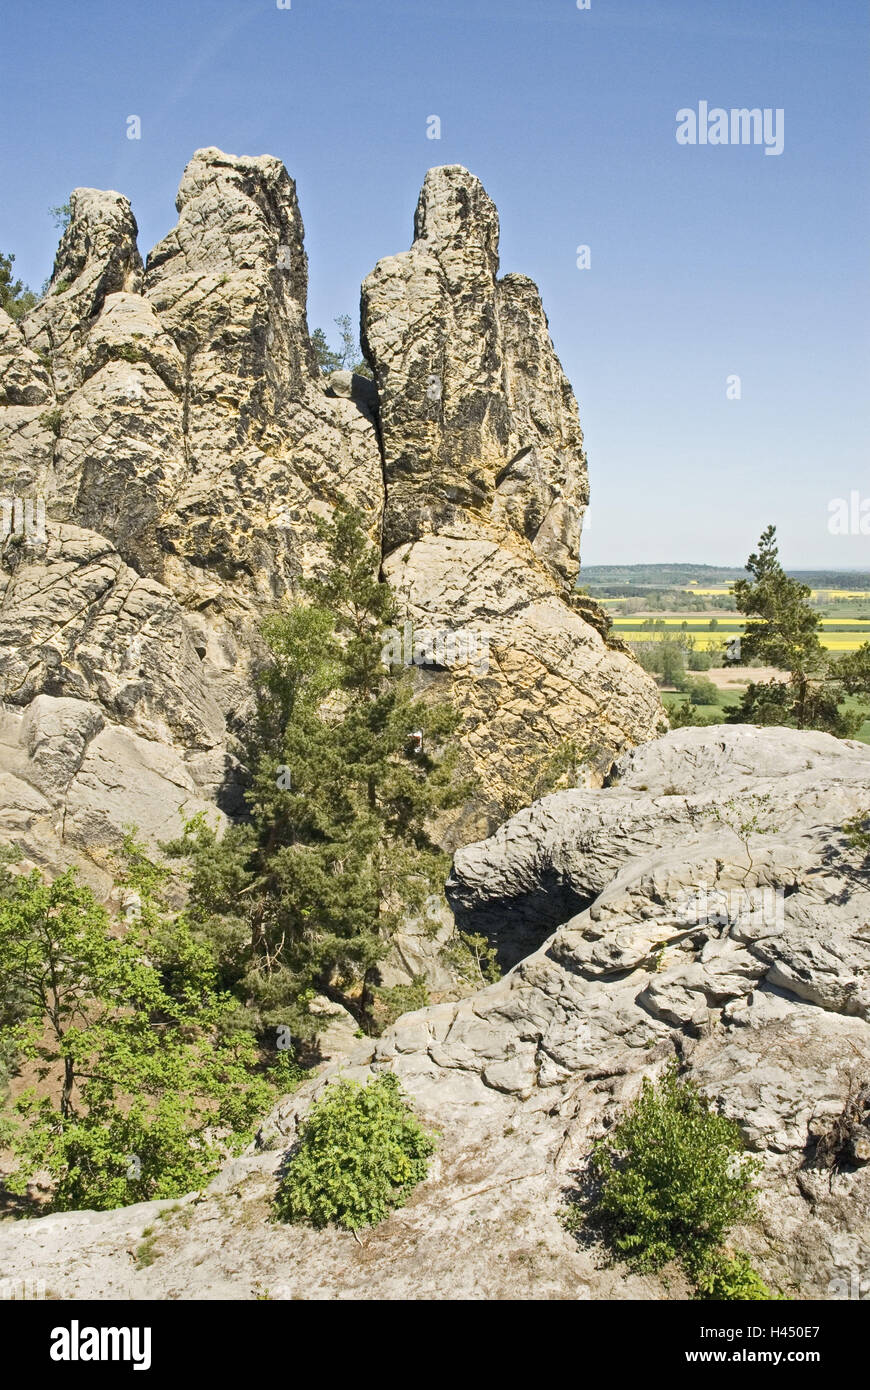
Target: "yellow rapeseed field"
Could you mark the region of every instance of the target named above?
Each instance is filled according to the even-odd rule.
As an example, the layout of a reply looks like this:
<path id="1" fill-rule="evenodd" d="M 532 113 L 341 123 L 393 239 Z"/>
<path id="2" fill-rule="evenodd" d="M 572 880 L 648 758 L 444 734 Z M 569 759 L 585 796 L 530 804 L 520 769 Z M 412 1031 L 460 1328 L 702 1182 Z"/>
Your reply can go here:
<path id="1" fill-rule="evenodd" d="M 828 650 L 838 652 L 854 651 L 870 639 L 870 634 L 859 631 L 854 632 L 820 633 L 820 640 L 823 647 Z M 730 637 L 736 636 L 738 631 L 736 627 L 730 630 L 721 628 L 717 631 L 711 632 L 705 629 L 690 631 L 686 634 L 693 638 L 698 649 L 703 650 L 719 646 Z M 629 642 L 647 642 L 656 640 L 657 635 L 655 631 L 628 628 L 619 623 L 614 623 L 614 632 L 623 640 Z"/>

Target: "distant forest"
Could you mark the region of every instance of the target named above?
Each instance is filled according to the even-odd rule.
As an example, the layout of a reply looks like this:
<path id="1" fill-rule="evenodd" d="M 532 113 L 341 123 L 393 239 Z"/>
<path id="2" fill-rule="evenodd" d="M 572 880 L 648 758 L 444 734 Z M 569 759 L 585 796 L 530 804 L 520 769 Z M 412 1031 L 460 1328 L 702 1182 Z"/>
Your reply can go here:
<path id="1" fill-rule="evenodd" d="M 640 564 L 636 565 L 582 565 L 579 583 L 589 590 L 624 586 L 629 593 L 642 588 L 683 588 L 694 582 L 702 589 L 730 585 L 739 579 L 748 577 L 748 571 L 738 567 L 721 567 L 699 564 Z M 825 570 L 787 570 L 789 575 L 815 590 L 835 590 L 870 591 L 870 570 L 829 571 Z"/>

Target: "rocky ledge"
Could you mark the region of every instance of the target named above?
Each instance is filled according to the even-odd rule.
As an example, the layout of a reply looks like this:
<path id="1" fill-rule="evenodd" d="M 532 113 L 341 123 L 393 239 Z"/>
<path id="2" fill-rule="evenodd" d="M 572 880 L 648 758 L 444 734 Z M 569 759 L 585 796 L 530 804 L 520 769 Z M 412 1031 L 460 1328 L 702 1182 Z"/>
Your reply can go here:
<path id="1" fill-rule="evenodd" d="M 510 820 L 493 837 L 457 853 L 448 891 L 459 915 L 516 952 L 537 933 L 547 936 L 500 981 L 471 998 L 404 1016 L 386 1036 L 358 1048 L 275 1110 L 248 1156 L 229 1164 L 206 1194 L 112 1212 L 52 1216 L 0 1229 L 0 1266 L 9 1277 L 40 1277 L 60 1297 L 392 1298 L 677 1298 L 686 1290 L 612 1265 L 594 1240 L 580 1244 L 562 1228 L 557 1212 L 595 1142 L 647 1077 L 659 1074 L 673 1059 L 739 1126 L 762 1162 L 760 1222 L 734 1234 L 768 1280 L 787 1295 L 815 1299 L 846 1297 L 870 1279 L 870 1166 L 852 1152 L 833 1167 L 816 1144 L 870 1079 L 870 874 L 843 831 L 843 822 L 870 807 L 870 747 L 815 733 L 727 726 L 676 731 L 621 758 L 604 788 L 555 793 Z M 423 1118 L 441 1132 L 437 1161 L 406 1207 L 361 1237 L 277 1226 L 268 1219 L 276 1172 L 313 1097 L 337 1070 L 361 1078 L 387 1068 L 397 1072 Z M 147 1268 L 137 1252 L 149 1227 Z"/>

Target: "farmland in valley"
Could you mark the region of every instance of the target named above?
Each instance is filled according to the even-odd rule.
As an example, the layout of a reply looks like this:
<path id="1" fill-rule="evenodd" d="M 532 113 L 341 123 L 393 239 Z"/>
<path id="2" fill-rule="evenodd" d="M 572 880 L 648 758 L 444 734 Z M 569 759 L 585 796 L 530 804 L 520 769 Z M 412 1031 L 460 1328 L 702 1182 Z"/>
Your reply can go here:
<path id="1" fill-rule="evenodd" d="M 725 718 L 728 709 L 736 705 L 748 681 L 767 681 L 781 676 L 771 668 L 725 665 L 730 645 L 745 632 L 746 619 L 737 612 L 730 585 L 746 571 L 714 569 L 700 565 L 587 567 L 580 576 L 586 592 L 598 601 L 612 620 L 614 634 L 630 644 L 647 668 L 660 673 L 663 668 L 650 659 L 656 644 L 678 642 L 684 654 L 685 679 L 676 682 L 665 673 L 659 676 L 665 704 L 671 708 L 686 701 L 688 688 L 692 701 L 711 722 Z M 851 653 L 870 640 L 870 573 L 792 573 L 812 589 L 810 602 L 819 614 L 821 644 L 835 656 Z M 858 737 L 870 744 L 870 719 L 865 721 Z M 845 705 L 855 709 L 860 702 L 850 699 Z"/>

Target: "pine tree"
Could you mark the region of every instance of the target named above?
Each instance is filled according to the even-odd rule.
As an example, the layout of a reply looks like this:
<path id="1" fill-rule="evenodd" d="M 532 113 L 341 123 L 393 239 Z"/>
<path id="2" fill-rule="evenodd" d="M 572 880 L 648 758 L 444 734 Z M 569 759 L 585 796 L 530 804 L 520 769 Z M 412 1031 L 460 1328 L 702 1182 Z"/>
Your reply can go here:
<path id="1" fill-rule="evenodd" d="M 334 322 L 338 328 L 341 345 L 338 351 L 333 350 L 330 346 L 324 330 L 318 327 L 312 332 L 311 339 L 317 361 L 321 371 L 325 374 L 342 369 L 371 378 L 373 373 L 364 358 L 356 335 L 353 329 L 350 315 L 345 314 L 335 317 Z"/>
<path id="2" fill-rule="evenodd" d="M 459 716 L 450 704 L 417 698 L 407 669 L 384 664 L 385 634 L 399 622 L 394 594 L 378 577 L 379 558 L 353 514 L 342 508 L 332 526 L 321 526 L 330 559 L 324 575 L 304 585 L 305 596 L 272 615 L 262 627 L 272 658 L 262 673 L 249 752 L 249 819 L 219 840 L 200 818 L 170 850 L 191 855 L 191 910 L 223 954 L 228 981 L 245 999 L 261 1027 L 282 1027 L 301 1037 L 314 1029 L 306 1005 L 316 991 L 341 1001 L 371 1032 L 379 965 L 404 917 L 422 912 L 429 898 L 442 888 L 449 862 L 430 835 L 434 815 L 465 800 L 471 786 L 456 776 L 457 748 L 440 751 L 457 727 Z"/>
<path id="3" fill-rule="evenodd" d="M 870 692 L 870 646 L 866 645 L 851 657 L 833 661 L 820 642 L 820 617 L 809 604 L 812 589 L 787 575 L 779 560 L 775 526 L 770 525 L 762 534 L 757 552 L 751 554 L 746 565 L 753 579 L 737 581 L 732 588 L 739 611 L 751 619 L 741 640 L 740 662 L 760 661 L 789 672 L 789 680 L 749 684 L 738 706 L 728 714 L 729 721 L 820 729 L 844 738 L 854 736 L 864 719 L 864 712 L 848 713 L 840 708 L 846 694 Z"/>
<path id="4" fill-rule="evenodd" d="M 0 251 L 0 307 L 15 320 L 19 320 L 38 303 L 36 295 L 26 287 L 22 281 L 13 279 L 12 267 L 15 260 L 14 253 L 5 254 Z"/>

